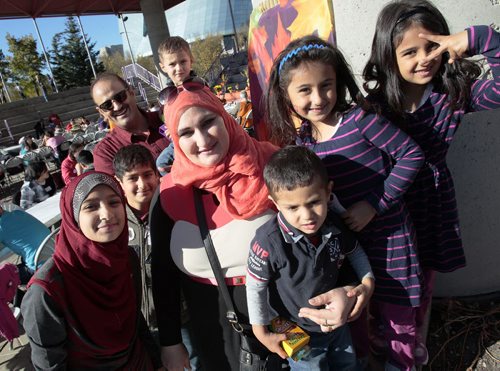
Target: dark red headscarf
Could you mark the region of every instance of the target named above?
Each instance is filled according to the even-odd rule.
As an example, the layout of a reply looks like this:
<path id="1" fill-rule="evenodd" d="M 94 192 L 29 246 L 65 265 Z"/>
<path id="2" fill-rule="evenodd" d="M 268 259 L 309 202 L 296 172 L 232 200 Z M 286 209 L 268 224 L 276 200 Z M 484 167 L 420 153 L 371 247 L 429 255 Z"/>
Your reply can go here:
<path id="1" fill-rule="evenodd" d="M 226 112 L 221 102 L 207 87 L 200 90 L 192 91 L 183 90 L 179 93 L 175 101 L 165 106 L 165 114 L 167 126 L 174 144 L 175 158 L 170 174 L 174 183 L 183 186 L 192 186 L 214 193 L 221 204 L 227 212 L 237 219 L 246 219 L 260 214 L 273 207 L 271 202 L 268 198 L 268 192 L 263 179 L 263 169 L 269 158 L 278 148 L 267 142 L 260 142 L 252 138 L 238 125 L 233 117 Z M 229 135 L 229 148 L 225 159 L 220 163 L 211 167 L 203 167 L 195 164 L 188 159 L 182 151 L 179 145 L 179 137 L 177 133 L 180 117 L 190 107 L 200 107 L 211 111 L 222 117 L 226 129 Z"/>
<path id="2" fill-rule="evenodd" d="M 114 178 L 106 174 L 97 172 L 88 172 L 72 180 L 62 193 L 60 204 L 62 216 L 62 225 L 56 241 L 56 249 L 53 259 L 63 278 L 64 289 L 63 302 L 55 298 L 61 306 L 73 316 L 77 326 L 85 332 L 85 336 L 101 349 L 103 355 L 116 353 L 128 348 L 134 337 L 136 329 L 137 311 L 136 298 L 129 259 L 128 240 L 128 229 L 125 216 L 125 226 L 119 237 L 112 242 L 100 243 L 89 240 L 81 231 L 75 217 L 83 201 L 96 185 L 107 185 L 121 196 L 125 210 L 125 200 L 120 187 Z"/>

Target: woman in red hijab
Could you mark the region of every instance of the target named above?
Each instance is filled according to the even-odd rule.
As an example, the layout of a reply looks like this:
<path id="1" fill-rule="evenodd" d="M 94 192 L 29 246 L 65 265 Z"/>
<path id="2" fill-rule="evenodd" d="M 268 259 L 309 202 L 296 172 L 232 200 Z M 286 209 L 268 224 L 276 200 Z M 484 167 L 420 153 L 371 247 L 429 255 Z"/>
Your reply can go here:
<path id="1" fill-rule="evenodd" d="M 140 297 L 140 273 L 137 258 L 128 246 L 128 231 L 125 213 L 125 201 L 120 187 L 115 179 L 104 173 L 88 172 L 74 179 L 63 191 L 61 199 L 62 226 L 56 241 L 56 252 L 33 277 L 21 306 L 25 329 L 31 345 L 33 366 L 37 369 L 153 370 L 161 367 L 156 347 L 139 309 Z"/>
<path id="2" fill-rule="evenodd" d="M 274 214 L 262 176 L 264 165 L 277 148 L 267 142 L 259 142 L 250 137 L 224 109 L 218 98 L 200 83 L 188 82 L 181 86 L 172 88 L 165 109 L 166 123 L 174 143 L 175 159 L 170 173 L 162 178 L 159 201 L 152 204 L 150 221 L 152 244 L 152 259 L 153 293 L 158 320 L 163 365 L 170 370 L 181 370 L 189 364 L 186 352 L 181 340 L 180 295 L 181 288 L 187 303 L 190 316 L 191 340 L 200 359 L 203 370 L 215 370 L 219 371 L 239 369 L 239 334 L 234 331 L 225 317 L 226 309 L 218 290 L 211 267 L 208 261 L 197 220 L 193 191 L 193 187 L 202 190 L 202 200 L 210 233 L 240 320 L 248 324 L 245 285 L 246 265 L 250 243 L 257 228 L 271 218 Z"/>

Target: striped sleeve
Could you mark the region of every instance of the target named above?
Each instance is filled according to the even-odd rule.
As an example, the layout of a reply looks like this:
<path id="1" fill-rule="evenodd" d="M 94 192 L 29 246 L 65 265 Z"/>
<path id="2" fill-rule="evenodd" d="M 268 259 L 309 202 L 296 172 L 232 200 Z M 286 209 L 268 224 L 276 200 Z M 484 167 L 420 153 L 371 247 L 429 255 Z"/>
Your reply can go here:
<path id="1" fill-rule="evenodd" d="M 393 125 L 383 117 L 376 115 L 363 112 L 357 115 L 355 121 L 358 129 L 363 137 L 373 145 L 389 155 L 392 159 L 394 164 L 390 172 L 383 183 L 379 188 L 371 192 L 366 200 L 373 206 L 379 215 L 384 213 L 401 200 L 408 188 L 410 187 L 424 162 L 424 153 L 416 143 L 405 133 Z"/>
<path id="2" fill-rule="evenodd" d="M 472 86 L 471 97 L 470 110 L 475 111 L 488 110 L 500 108 L 500 34 L 492 28 L 488 26 L 474 26 L 467 29 L 469 42 L 469 54 L 474 55 L 481 54 L 485 56 L 493 76 L 493 80 L 483 79 L 475 81 Z"/>

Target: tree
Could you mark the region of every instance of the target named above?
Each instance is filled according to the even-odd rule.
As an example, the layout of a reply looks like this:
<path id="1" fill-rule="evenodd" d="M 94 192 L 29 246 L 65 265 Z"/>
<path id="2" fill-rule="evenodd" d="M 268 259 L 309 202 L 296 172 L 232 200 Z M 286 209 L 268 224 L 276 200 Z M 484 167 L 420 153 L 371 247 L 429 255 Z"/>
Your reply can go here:
<path id="1" fill-rule="evenodd" d="M 68 17 L 65 26 L 65 31 L 54 35 L 52 42 L 51 61 L 56 82 L 63 91 L 73 87 L 88 86 L 94 77 L 91 66 L 89 62 L 88 55 L 77 24 L 73 17 Z M 96 73 L 104 72 L 104 68 L 103 64 L 97 61 L 98 52 L 94 51 L 95 46 L 95 42 L 91 42 L 90 38 L 86 37 L 87 43 Z"/>
<path id="2" fill-rule="evenodd" d="M 220 65 L 220 56 L 223 50 L 222 43 L 222 36 L 209 36 L 203 40 L 197 40 L 190 44 L 194 59 L 194 64 L 193 68 L 199 76 L 204 76 L 209 70 L 212 66 L 216 64 Z"/>
<path id="3" fill-rule="evenodd" d="M 106 72 L 114 73 L 122 76 L 122 67 L 131 63 L 131 59 L 125 59 L 123 53 L 119 52 L 115 52 L 108 55 L 101 56 L 100 59 L 104 67 Z"/>
<path id="4" fill-rule="evenodd" d="M 37 51 L 37 44 L 32 35 L 23 36 L 18 38 L 7 33 L 6 38 L 9 46 L 9 50 L 12 56 L 7 58 L 11 71 L 11 75 L 12 79 L 16 85 L 19 85 L 21 91 L 27 96 L 39 95 L 37 83 L 37 76 L 40 76 L 44 62 L 41 56 Z"/>

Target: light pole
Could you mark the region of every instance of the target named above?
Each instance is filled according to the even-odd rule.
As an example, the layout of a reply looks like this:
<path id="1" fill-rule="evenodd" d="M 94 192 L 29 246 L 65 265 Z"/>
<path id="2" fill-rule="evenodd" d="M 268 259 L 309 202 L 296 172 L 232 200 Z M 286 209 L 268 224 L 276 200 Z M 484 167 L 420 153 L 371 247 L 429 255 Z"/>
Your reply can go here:
<path id="1" fill-rule="evenodd" d="M 128 35 L 125 24 L 125 21 L 129 18 L 127 17 L 123 17 L 123 14 L 119 14 L 119 17 L 121 21 L 124 31 L 128 47 L 131 58 L 133 65 L 135 75 L 137 75 L 135 58 L 134 57 L 130 43 Z"/>
<path id="2" fill-rule="evenodd" d="M 44 45 L 43 40 L 41 37 L 37 23 L 35 18 L 33 18 L 33 22 L 39 39 L 41 44 L 44 56 L 50 73 L 53 85 L 57 93 L 58 93 L 58 89 L 54 76 L 49 59 Z"/>
<path id="3" fill-rule="evenodd" d="M 97 77 L 96 74 L 96 73 L 92 59 L 91 54 L 89 50 L 85 35 L 84 31 L 80 18 L 79 14 L 77 17 L 77 18 L 80 29 L 84 43 L 88 55 L 90 66 L 91 64 L 92 71 L 95 79 Z"/>
<path id="4" fill-rule="evenodd" d="M 231 3 L 231 0 L 228 0 L 230 15 L 232 23 L 233 30 L 235 43 L 236 53 L 239 52 L 239 47 L 238 43 L 236 30 L 234 16 Z"/>

